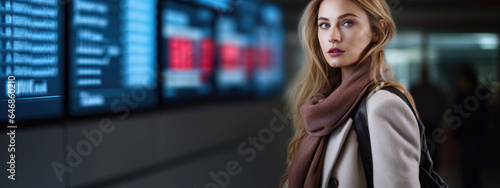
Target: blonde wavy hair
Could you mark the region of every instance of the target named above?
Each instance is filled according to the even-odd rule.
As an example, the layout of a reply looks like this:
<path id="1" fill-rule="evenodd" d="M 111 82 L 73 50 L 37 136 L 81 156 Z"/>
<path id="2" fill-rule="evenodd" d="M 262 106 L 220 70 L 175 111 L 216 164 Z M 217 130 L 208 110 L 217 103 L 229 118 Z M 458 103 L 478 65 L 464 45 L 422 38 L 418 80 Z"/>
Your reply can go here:
<path id="1" fill-rule="evenodd" d="M 318 30 L 317 22 L 319 9 L 322 0 L 312 0 L 302 13 L 299 25 L 299 37 L 303 48 L 306 54 L 306 62 L 287 93 L 288 102 L 288 106 L 293 116 L 294 130 L 295 132 L 289 144 L 287 162 L 288 166 L 280 182 L 280 187 L 282 187 L 288 177 L 289 164 L 293 161 L 301 143 L 306 134 L 302 118 L 299 110 L 302 105 L 322 88 L 326 84 L 328 79 L 333 73 L 333 68 L 330 67 L 323 55 L 317 34 Z M 383 48 L 387 46 L 395 36 L 396 28 L 388 6 L 385 0 L 351 0 L 366 12 L 369 18 L 369 22 L 373 31 L 379 35 L 379 40 L 373 43 L 365 50 L 366 54 L 360 58 L 360 62 L 371 56 L 372 60 L 370 68 L 370 77 L 375 84 L 371 90 L 381 83 L 376 79 L 377 75 L 382 75 L 383 70 L 388 70 L 392 71 L 390 67 L 385 61 Z M 394 80 L 387 80 L 383 77 L 384 87 L 392 86 L 403 91 L 414 107 L 413 98 L 402 84 Z M 385 27 L 378 21 L 382 19 L 386 21 Z"/>

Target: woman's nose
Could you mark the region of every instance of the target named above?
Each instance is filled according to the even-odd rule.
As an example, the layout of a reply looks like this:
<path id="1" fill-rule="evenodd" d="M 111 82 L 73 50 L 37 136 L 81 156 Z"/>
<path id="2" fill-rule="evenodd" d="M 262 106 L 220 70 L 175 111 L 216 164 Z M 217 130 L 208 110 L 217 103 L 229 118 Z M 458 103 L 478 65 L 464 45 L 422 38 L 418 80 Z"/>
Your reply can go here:
<path id="1" fill-rule="evenodd" d="M 341 35 L 339 29 L 336 27 L 332 27 L 329 37 L 328 41 L 331 43 L 337 42 L 337 43 L 341 42 Z"/>

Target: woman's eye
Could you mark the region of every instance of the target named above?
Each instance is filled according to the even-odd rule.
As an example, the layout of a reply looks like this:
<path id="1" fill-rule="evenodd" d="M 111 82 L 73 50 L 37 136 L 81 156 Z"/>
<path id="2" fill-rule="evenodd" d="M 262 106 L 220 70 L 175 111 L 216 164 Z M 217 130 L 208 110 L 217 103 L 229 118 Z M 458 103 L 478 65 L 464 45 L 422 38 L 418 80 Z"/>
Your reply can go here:
<path id="1" fill-rule="evenodd" d="M 351 21 L 346 21 L 341 25 L 346 26 L 352 26 L 353 24 L 353 22 Z"/>
<path id="2" fill-rule="evenodd" d="M 325 23 L 321 23 L 320 25 L 319 23 L 319 27 L 324 29 L 330 27 L 330 25 Z"/>

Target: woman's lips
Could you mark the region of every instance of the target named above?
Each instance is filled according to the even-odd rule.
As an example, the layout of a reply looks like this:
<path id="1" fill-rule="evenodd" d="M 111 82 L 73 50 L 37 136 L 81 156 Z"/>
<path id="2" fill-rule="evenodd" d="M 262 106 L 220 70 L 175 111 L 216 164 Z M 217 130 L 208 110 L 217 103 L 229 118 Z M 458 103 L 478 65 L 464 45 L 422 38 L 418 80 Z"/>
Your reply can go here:
<path id="1" fill-rule="evenodd" d="M 341 55 L 346 52 L 342 50 L 337 48 L 331 48 L 328 52 L 328 54 L 332 57 L 336 57 Z"/>
<path id="2" fill-rule="evenodd" d="M 332 57 L 336 57 L 341 55 L 345 52 L 329 52 L 328 54 Z"/>

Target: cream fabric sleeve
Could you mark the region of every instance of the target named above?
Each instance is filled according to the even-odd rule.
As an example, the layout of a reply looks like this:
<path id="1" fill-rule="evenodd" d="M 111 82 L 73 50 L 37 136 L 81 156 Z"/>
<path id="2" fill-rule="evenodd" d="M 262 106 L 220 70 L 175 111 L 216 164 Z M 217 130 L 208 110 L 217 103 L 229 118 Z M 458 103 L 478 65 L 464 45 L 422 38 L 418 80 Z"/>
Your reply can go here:
<path id="1" fill-rule="evenodd" d="M 414 115 L 410 108 L 402 99 L 388 91 L 383 90 L 379 90 L 372 95 L 367 101 L 367 110 L 368 126 L 370 135 L 373 163 L 373 171 L 374 187 L 377 188 L 405 187 L 406 188 L 420 187 L 419 178 L 420 144 L 420 136 L 418 124 Z"/>
<path id="2" fill-rule="evenodd" d="M 287 178 L 285 182 L 281 188 L 288 188 L 288 180 Z"/>

